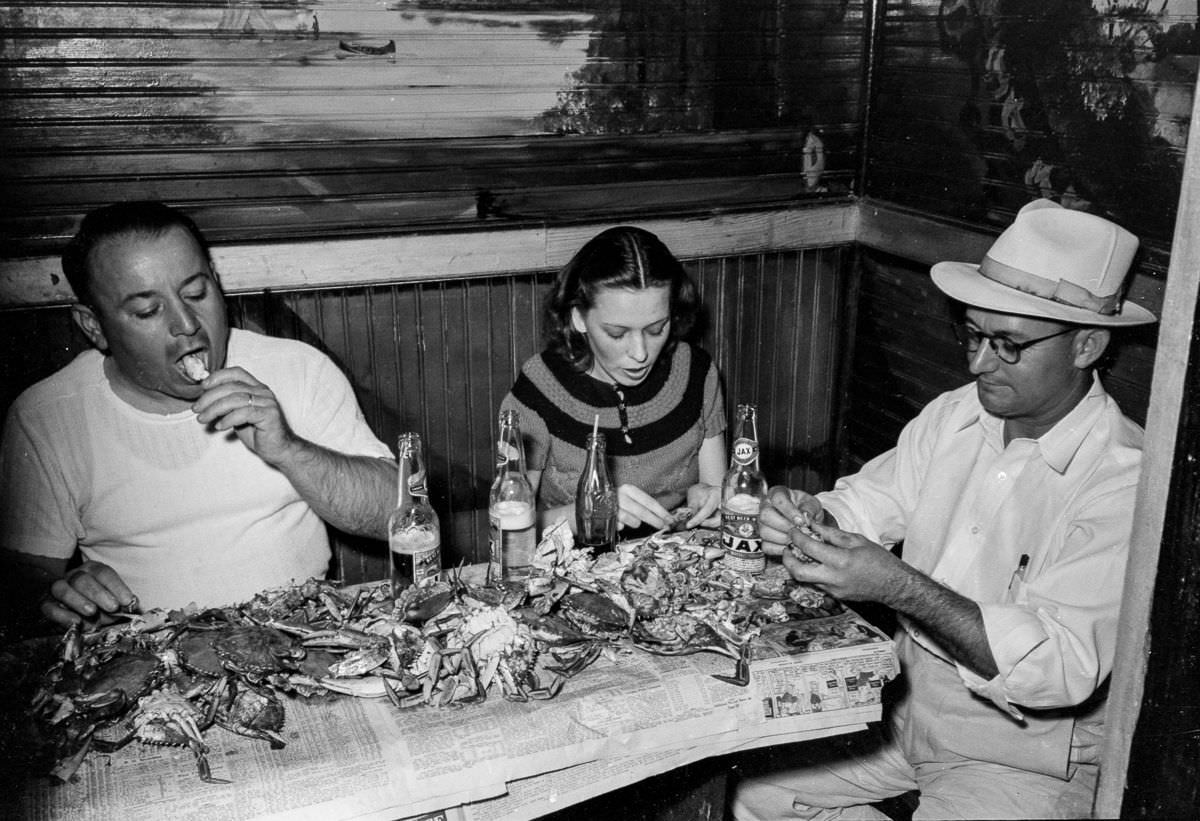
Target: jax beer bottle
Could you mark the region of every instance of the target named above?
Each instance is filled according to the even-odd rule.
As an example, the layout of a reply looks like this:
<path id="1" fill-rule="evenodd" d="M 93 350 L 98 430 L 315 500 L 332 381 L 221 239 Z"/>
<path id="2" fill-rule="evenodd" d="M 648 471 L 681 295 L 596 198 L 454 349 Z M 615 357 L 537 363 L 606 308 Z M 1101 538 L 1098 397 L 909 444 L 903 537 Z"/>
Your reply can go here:
<path id="1" fill-rule="evenodd" d="M 575 505 L 577 540 L 581 547 L 590 549 L 594 556 L 613 550 L 615 546 L 618 521 L 618 497 L 606 465 L 604 433 L 595 432 L 588 435 L 586 462 L 578 484 Z"/>
<path id="2" fill-rule="evenodd" d="M 489 543 L 490 559 L 489 576 L 494 579 L 523 580 L 529 576 L 536 542 L 534 494 L 530 483 L 525 474 L 525 464 L 517 411 L 509 409 L 500 413 L 496 472 L 489 496 Z"/>
<path id="3" fill-rule="evenodd" d="M 723 479 L 721 517 L 722 543 L 726 551 L 725 564 L 731 568 L 752 573 L 761 572 L 766 565 L 758 525 L 758 513 L 768 491 L 766 478 L 759 468 L 759 450 L 756 428 L 756 407 L 751 404 L 738 404 L 730 468 Z"/>
<path id="4" fill-rule="evenodd" d="M 399 474 L 397 506 L 390 517 L 388 526 L 392 590 L 393 597 L 413 584 L 438 575 L 441 569 L 439 519 L 429 501 L 420 435 L 416 433 L 407 433 L 400 436 L 398 450 Z"/>

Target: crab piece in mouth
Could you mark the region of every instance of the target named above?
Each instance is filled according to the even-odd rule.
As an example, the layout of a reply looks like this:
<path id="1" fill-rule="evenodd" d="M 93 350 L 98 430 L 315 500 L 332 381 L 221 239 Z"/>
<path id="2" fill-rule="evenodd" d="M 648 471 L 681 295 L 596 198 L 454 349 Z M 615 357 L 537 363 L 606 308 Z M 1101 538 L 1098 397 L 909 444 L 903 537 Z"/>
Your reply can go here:
<path id="1" fill-rule="evenodd" d="M 193 381 L 198 383 L 207 379 L 210 373 L 207 363 L 207 357 L 206 352 L 194 352 L 184 355 L 180 361 L 184 372 L 187 377 Z"/>

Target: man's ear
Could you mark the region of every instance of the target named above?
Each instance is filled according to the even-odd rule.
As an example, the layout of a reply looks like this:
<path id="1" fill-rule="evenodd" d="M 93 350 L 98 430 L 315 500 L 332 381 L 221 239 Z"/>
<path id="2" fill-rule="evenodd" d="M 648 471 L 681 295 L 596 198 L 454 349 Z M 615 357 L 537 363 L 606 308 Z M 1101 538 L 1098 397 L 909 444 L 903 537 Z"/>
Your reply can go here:
<path id="1" fill-rule="evenodd" d="M 108 352 L 108 343 L 101 324 L 93 309 L 77 302 L 71 306 L 71 315 L 73 320 L 94 347 L 103 352 Z"/>
<path id="2" fill-rule="evenodd" d="M 1075 358 L 1074 363 L 1077 368 L 1084 369 L 1091 367 L 1102 357 L 1111 340 L 1111 331 L 1104 328 L 1088 328 L 1077 334 L 1075 340 Z"/>

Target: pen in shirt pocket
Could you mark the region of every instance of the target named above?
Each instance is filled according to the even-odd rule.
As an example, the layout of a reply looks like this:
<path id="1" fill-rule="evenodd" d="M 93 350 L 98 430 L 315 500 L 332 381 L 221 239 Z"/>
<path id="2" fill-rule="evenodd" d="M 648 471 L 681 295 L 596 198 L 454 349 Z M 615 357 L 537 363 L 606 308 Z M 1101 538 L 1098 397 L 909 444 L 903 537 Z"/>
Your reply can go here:
<path id="1" fill-rule="evenodd" d="M 1030 560 L 1029 554 L 1021 554 L 1018 564 L 1011 577 L 1006 591 L 1011 592 L 1018 579 L 1024 583 L 1026 573 Z"/>

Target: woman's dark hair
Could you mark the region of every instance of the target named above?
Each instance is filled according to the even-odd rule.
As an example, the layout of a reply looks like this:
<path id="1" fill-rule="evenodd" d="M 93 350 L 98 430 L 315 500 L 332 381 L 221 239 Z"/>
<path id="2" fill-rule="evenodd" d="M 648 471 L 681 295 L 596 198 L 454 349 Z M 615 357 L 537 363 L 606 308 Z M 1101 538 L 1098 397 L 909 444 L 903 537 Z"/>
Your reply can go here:
<path id="1" fill-rule="evenodd" d="M 545 342 L 550 349 L 563 357 L 582 373 L 592 366 L 592 354 L 587 339 L 572 326 L 572 310 L 586 311 L 594 306 L 597 293 L 603 288 L 623 288 L 633 290 L 667 286 L 670 290 L 670 345 L 689 336 L 695 326 L 700 307 L 697 288 L 682 265 L 661 240 L 651 232 L 636 227 L 620 226 L 605 230 L 588 241 L 559 272 L 545 303 Z"/>
<path id="2" fill-rule="evenodd" d="M 62 268 L 78 302 L 93 307 L 93 295 L 91 286 L 89 258 L 93 250 L 103 242 L 117 237 L 140 234 L 150 236 L 160 236 L 175 227 L 185 228 L 196 241 L 211 266 L 211 258 L 208 244 L 193 221 L 183 213 L 160 202 L 152 201 L 138 201 L 113 204 L 94 210 L 84 217 L 76 234 L 69 242 L 62 255 Z"/>

